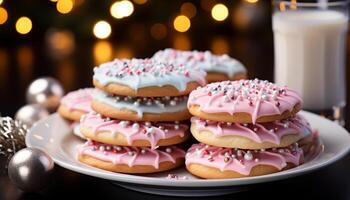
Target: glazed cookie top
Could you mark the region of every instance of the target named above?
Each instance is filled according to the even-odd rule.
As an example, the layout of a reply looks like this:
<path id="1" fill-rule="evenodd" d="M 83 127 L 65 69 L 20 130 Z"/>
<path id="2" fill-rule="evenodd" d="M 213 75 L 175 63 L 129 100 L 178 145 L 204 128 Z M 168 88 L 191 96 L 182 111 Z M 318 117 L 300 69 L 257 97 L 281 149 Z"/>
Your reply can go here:
<path id="1" fill-rule="evenodd" d="M 188 109 L 192 106 L 199 106 L 199 110 L 206 113 L 227 113 L 231 115 L 241 113 L 247 113 L 251 115 L 252 121 L 254 124 L 259 117 L 264 116 L 279 115 L 286 111 L 292 111 L 296 105 L 301 105 L 302 101 L 298 94 L 294 91 L 287 88 L 278 86 L 271 82 L 256 79 L 252 80 L 226 81 L 208 84 L 204 87 L 200 87 L 190 93 L 188 104 Z"/>
<path id="2" fill-rule="evenodd" d="M 297 143 L 284 148 L 279 148 L 255 150 L 254 151 L 226 148 L 210 146 L 200 143 L 198 144 L 194 144 L 188 151 L 186 155 L 186 165 L 192 164 L 192 163 L 204 165 L 211 167 L 220 169 L 222 171 L 234 171 L 239 173 L 243 175 L 249 175 L 254 166 L 261 165 L 266 165 L 275 167 L 280 170 L 287 166 L 287 163 L 291 163 L 298 166 L 301 162 L 303 157 L 303 152 L 301 148 L 299 148 Z"/>
<path id="3" fill-rule="evenodd" d="M 82 111 L 87 113 L 91 111 L 92 111 L 91 106 L 92 99 L 92 95 L 94 91 L 94 88 L 84 88 L 86 89 L 81 89 L 74 91 L 70 92 L 64 96 L 61 100 L 61 104 L 68 108 L 70 111 L 77 110 Z"/>
<path id="4" fill-rule="evenodd" d="M 150 142 L 152 150 L 153 149 L 157 148 L 157 142 L 162 139 L 165 139 L 177 136 L 184 137 L 188 130 L 188 126 L 184 124 L 178 122 L 170 123 L 163 123 L 159 122 L 155 123 L 147 122 L 135 122 L 119 120 L 102 117 L 101 115 L 93 112 L 81 117 L 80 126 L 90 128 L 93 133 L 97 134 L 100 132 L 110 132 L 112 135 L 121 134 L 125 137 L 130 145 L 136 140 L 146 140 Z"/>
<path id="5" fill-rule="evenodd" d="M 222 55 L 215 55 L 208 51 L 184 51 L 172 49 L 170 48 L 156 52 L 153 58 L 161 60 L 164 60 L 186 65 L 194 67 L 198 67 L 208 72 L 216 72 L 223 73 L 227 75 L 231 78 L 237 74 L 245 74 L 246 70 L 244 66 L 237 60 L 230 57 L 226 54 Z"/>
<path id="6" fill-rule="evenodd" d="M 182 111 L 187 109 L 186 106 L 188 98 L 187 96 L 180 96 L 172 97 L 168 96 L 162 97 L 138 97 L 124 96 L 116 95 L 105 92 L 101 90 L 97 90 L 93 95 L 93 99 L 99 102 L 105 103 L 114 108 L 119 109 L 123 109 L 130 110 L 136 112 L 139 118 L 143 118 L 142 117 L 144 113 L 158 113 L 177 112 Z"/>
<path id="7" fill-rule="evenodd" d="M 146 87 L 154 86 L 159 87 L 168 85 L 173 86 L 180 91 L 185 91 L 189 82 L 197 82 L 201 85 L 205 85 L 205 80 L 206 72 L 194 67 L 185 65 L 172 63 L 164 61 L 159 61 L 155 59 L 117 59 L 113 61 L 106 63 L 94 68 L 94 72 L 93 79 L 98 81 L 101 85 L 106 85 L 114 83 L 117 84 L 125 85 L 135 90 Z"/>
<path id="8" fill-rule="evenodd" d="M 152 166 L 157 169 L 159 168 L 159 164 L 163 162 L 170 162 L 175 163 L 177 158 L 184 158 L 185 154 L 185 151 L 175 146 L 170 146 L 162 148 L 156 149 L 152 149 L 145 147 L 140 148 L 136 147 L 117 146 L 104 144 L 93 141 L 88 141 L 80 147 L 79 152 L 80 155 L 87 155 L 98 159 L 103 161 L 110 162 L 116 165 L 121 164 L 125 164 L 131 167 L 138 165 L 148 165 Z"/>
<path id="9" fill-rule="evenodd" d="M 287 119 L 279 120 L 272 122 L 252 124 L 245 124 L 226 122 L 219 122 L 207 120 L 203 120 L 197 117 L 191 117 L 192 127 L 197 131 L 211 131 L 215 136 L 220 137 L 224 136 L 231 135 L 239 136 L 248 138 L 258 143 L 266 142 L 270 142 L 276 144 L 280 144 L 282 137 L 286 135 L 300 135 L 303 137 L 310 135 L 312 131 L 310 126 L 306 119 L 300 115 L 295 115 L 297 116 Z"/>

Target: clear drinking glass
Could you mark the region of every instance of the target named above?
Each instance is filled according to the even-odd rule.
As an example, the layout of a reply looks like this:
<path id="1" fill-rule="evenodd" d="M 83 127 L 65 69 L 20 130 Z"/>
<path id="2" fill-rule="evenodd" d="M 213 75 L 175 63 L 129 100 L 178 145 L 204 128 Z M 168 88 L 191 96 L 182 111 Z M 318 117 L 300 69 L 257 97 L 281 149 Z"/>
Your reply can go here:
<path id="1" fill-rule="evenodd" d="M 329 2 L 325 0 L 303 2 L 294 0 L 285 1 L 273 0 L 274 11 L 272 19 L 273 21 L 274 43 L 275 59 L 275 83 L 282 85 L 286 85 L 291 88 L 297 90 L 303 98 L 303 108 L 308 110 L 320 112 L 329 110 L 333 110 L 334 119 L 343 123 L 342 112 L 345 105 L 346 99 L 345 64 L 346 58 L 346 46 L 348 26 L 348 1 L 343 1 Z"/>

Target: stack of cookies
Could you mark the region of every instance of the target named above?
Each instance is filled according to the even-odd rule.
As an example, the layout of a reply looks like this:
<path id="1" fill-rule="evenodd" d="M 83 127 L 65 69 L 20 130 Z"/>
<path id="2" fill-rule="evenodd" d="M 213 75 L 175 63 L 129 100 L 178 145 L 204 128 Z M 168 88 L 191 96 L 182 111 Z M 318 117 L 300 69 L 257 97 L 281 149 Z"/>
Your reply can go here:
<path id="1" fill-rule="evenodd" d="M 188 102 L 188 108 L 190 113 L 194 115 L 191 120 L 191 131 L 194 137 L 201 143 L 193 145 L 188 151 L 186 155 L 186 167 L 192 174 L 204 178 L 234 178 L 269 174 L 300 165 L 303 161 L 303 151 L 298 145 L 298 141 L 311 134 L 311 129 L 309 123 L 301 116 L 297 114 L 301 107 L 302 100 L 296 92 L 285 87 L 280 87 L 270 82 L 255 79 L 251 80 L 228 81 L 213 83 L 195 90 L 190 94 Z"/>
<path id="2" fill-rule="evenodd" d="M 168 48 L 157 52 L 154 54 L 153 58 L 158 60 L 169 61 L 179 64 L 187 65 L 193 67 L 197 67 L 203 70 L 207 73 L 206 79 L 208 83 L 221 81 L 228 80 L 234 80 L 245 79 L 247 75 L 247 71 L 241 62 L 231 57 L 226 54 L 220 55 L 215 55 L 208 51 L 196 51 L 198 50 L 190 51 L 184 51 L 172 49 Z"/>
<path id="3" fill-rule="evenodd" d="M 150 173 L 168 170 L 182 165 L 184 161 L 185 151 L 175 145 L 182 143 L 188 138 L 189 134 L 188 126 L 182 121 L 190 119 L 190 115 L 187 109 L 188 94 L 197 87 L 205 84 L 205 72 L 191 67 L 163 62 L 152 59 L 122 59 L 103 64 L 94 69 L 93 83 L 96 87 L 91 105 L 94 111 L 82 117 L 80 123 L 80 131 L 89 141 L 79 149 L 79 160 L 86 164 L 110 171 L 126 173 Z"/>

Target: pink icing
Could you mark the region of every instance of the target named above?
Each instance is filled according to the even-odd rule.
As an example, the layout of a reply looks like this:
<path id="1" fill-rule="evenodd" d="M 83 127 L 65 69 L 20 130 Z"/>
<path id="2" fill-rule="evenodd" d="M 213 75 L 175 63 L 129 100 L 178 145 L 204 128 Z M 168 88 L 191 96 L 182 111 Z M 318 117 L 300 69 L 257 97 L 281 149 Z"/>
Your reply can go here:
<path id="1" fill-rule="evenodd" d="M 193 164 L 199 164 L 211 167 L 220 169 L 222 171 L 234 171 L 239 173 L 243 175 L 249 175 L 253 167 L 260 165 L 266 165 L 275 167 L 280 170 L 287 166 L 287 163 L 291 163 L 295 165 L 301 164 L 303 156 L 303 151 L 298 147 L 297 143 L 285 148 L 276 148 L 265 150 L 266 149 L 258 150 L 246 150 L 236 149 L 217 147 L 206 145 L 202 143 L 195 144 L 187 151 L 186 158 L 186 165 Z"/>
<path id="2" fill-rule="evenodd" d="M 226 81 L 209 84 L 204 87 L 200 87 L 190 93 L 188 104 L 188 108 L 192 105 L 198 105 L 201 111 L 208 113 L 228 113 L 232 115 L 235 113 L 249 113 L 252 118 L 252 122 L 255 123 L 258 118 L 262 116 L 281 114 L 286 111 L 290 111 L 297 105 L 302 103 L 302 100 L 296 92 L 285 87 L 280 87 L 270 82 L 256 79 L 254 80 Z"/>
<path id="3" fill-rule="evenodd" d="M 292 134 L 295 135 L 308 136 L 311 132 L 311 128 L 309 124 L 304 117 L 300 115 L 296 115 L 295 117 L 283 120 L 265 123 L 249 124 L 245 124 L 225 122 L 220 122 L 205 120 L 196 117 L 192 117 L 191 122 L 196 125 L 196 131 L 200 132 L 201 131 L 208 130 L 212 132 L 216 137 L 231 135 L 240 136 L 248 138 L 258 143 L 266 142 L 270 142 L 276 144 L 280 144 L 281 139 L 283 136 Z"/>
<path id="4" fill-rule="evenodd" d="M 148 165 L 152 166 L 157 169 L 159 168 L 159 164 L 163 162 L 169 161 L 175 163 L 177 158 L 183 158 L 185 155 L 185 151 L 175 146 L 171 146 L 164 148 L 157 149 L 153 150 L 145 147 L 141 148 L 136 147 L 114 146 L 100 143 L 92 141 L 88 141 L 83 145 L 79 149 L 79 155 L 87 155 L 92 157 L 103 161 L 110 162 L 116 165 L 119 164 L 125 164 L 131 167 L 137 165 Z"/>
<path id="5" fill-rule="evenodd" d="M 94 88 L 84 88 L 86 89 L 81 89 L 74 91 L 70 92 L 61 99 L 61 103 L 71 111 L 78 110 L 87 113 L 91 111 L 92 111 L 91 104 L 92 98 L 92 94 L 94 90 Z"/>
<path id="6" fill-rule="evenodd" d="M 123 134 L 126 138 L 129 145 L 132 145 L 133 141 L 138 140 L 145 140 L 150 142 L 152 149 L 155 149 L 157 144 L 159 140 L 164 139 L 171 138 L 177 136 L 184 137 L 188 130 L 188 126 L 177 122 L 173 123 L 155 122 L 135 122 L 125 121 L 107 118 L 104 118 L 99 114 L 92 112 L 81 118 L 80 124 L 81 126 L 91 128 L 96 135 L 98 132 L 107 131 L 114 135 L 118 133 Z"/>

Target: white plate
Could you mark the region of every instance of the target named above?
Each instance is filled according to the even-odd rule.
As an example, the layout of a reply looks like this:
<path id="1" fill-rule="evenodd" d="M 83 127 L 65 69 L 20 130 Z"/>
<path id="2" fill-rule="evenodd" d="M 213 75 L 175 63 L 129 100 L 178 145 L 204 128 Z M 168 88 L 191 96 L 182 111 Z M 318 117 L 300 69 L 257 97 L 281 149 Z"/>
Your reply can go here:
<path id="1" fill-rule="evenodd" d="M 313 127 L 318 129 L 322 141 L 325 147 L 324 151 L 320 155 L 313 159 L 298 167 L 277 173 L 263 176 L 234 179 L 217 180 L 207 180 L 199 179 L 191 175 L 183 168 L 168 172 L 146 175 L 133 175 L 110 172 L 91 167 L 81 163 L 76 160 L 76 149 L 77 145 L 82 144 L 82 140 L 73 135 L 70 125 L 57 114 L 54 114 L 47 118 L 35 124 L 29 131 L 26 137 L 26 142 L 27 146 L 40 148 L 48 153 L 58 165 L 76 172 L 101 178 L 110 180 L 123 187 L 135 190 L 149 193 L 176 196 L 207 196 L 231 193 L 248 189 L 253 184 L 284 179 L 310 172 L 330 164 L 343 157 L 350 150 L 350 135 L 344 128 L 331 121 L 314 114 L 303 111 L 300 113 L 307 118 Z M 188 180 L 175 180 L 166 178 L 169 173 L 181 176 L 187 176 Z"/>

